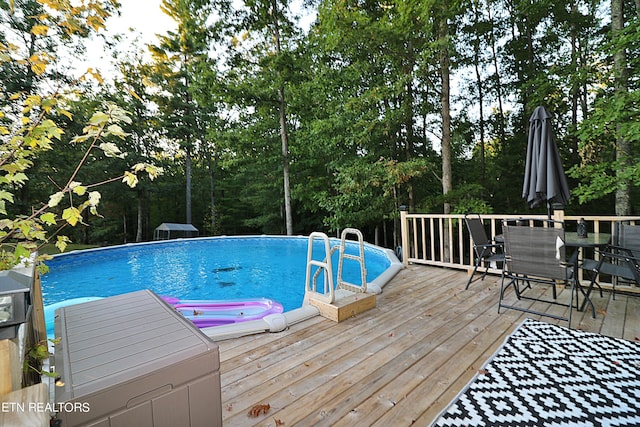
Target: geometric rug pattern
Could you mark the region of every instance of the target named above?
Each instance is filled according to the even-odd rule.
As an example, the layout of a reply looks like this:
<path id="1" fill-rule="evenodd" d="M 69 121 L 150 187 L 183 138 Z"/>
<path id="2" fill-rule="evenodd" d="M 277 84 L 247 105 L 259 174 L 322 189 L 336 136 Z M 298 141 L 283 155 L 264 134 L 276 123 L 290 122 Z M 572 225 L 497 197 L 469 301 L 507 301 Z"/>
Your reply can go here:
<path id="1" fill-rule="evenodd" d="M 526 319 L 508 338 L 465 388 L 436 419 L 431 425 L 439 426 L 640 426 L 640 343 L 614 338 Z"/>

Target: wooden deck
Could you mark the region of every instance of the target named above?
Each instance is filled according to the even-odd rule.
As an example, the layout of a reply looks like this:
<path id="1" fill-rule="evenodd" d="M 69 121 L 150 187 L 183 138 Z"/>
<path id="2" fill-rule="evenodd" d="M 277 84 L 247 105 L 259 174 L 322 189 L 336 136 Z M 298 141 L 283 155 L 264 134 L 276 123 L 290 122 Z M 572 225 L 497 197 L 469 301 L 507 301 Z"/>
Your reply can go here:
<path id="1" fill-rule="evenodd" d="M 284 332 L 258 335 L 220 342 L 223 420 L 224 426 L 426 426 L 457 394 L 525 317 L 539 318 L 512 310 L 497 313 L 499 278 L 492 276 L 472 284 L 469 290 L 463 290 L 468 277 L 466 272 L 434 267 L 410 266 L 395 277 L 378 297 L 376 308 L 340 323 L 317 317 L 292 326 Z M 640 336 L 640 298 L 617 294 L 614 301 L 606 291 L 603 298 L 593 295 L 597 319 L 591 319 L 590 313 L 574 312 L 572 327 L 610 336 L 638 340 Z M 270 405 L 269 413 L 250 418 L 249 411 L 257 405 Z M 554 323 L 567 324 L 543 318 Z"/>

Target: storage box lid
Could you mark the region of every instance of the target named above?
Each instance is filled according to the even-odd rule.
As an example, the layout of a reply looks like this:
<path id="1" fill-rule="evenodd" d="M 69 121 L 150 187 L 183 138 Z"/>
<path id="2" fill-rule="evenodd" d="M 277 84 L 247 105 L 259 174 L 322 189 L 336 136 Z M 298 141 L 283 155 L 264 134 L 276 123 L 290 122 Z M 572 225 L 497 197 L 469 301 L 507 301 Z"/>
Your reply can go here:
<path id="1" fill-rule="evenodd" d="M 209 352 L 215 352 L 216 357 L 205 358 L 210 366 L 194 366 L 191 375 L 195 376 L 219 370 L 218 346 L 213 341 L 151 291 L 144 290 L 66 307 L 56 310 L 55 335 L 61 338 L 60 344 L 56 346 L 56 370 L 65 386 L 56 388 L 56 401 L 61 402 L 99 391 L 144 375 L 162 375 L 163 371 L 180 362 L 200 356 Z"/>

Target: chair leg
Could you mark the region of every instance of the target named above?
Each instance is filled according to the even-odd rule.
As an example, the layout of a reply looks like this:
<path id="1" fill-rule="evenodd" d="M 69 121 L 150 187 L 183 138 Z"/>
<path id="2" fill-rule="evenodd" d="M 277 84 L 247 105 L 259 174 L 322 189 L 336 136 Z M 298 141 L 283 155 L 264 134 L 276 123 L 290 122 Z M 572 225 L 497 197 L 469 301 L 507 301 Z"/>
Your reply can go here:
<path id="1" fill-rule="evenodd" d="M 584 299 L 582 303 L 579 308 L 579 311 L 584 311 L 586 307 L 587 302 L 589 302 L 591 306 L 592 310 L 593 317 L 595 318 L 595 309 L 593 303 L 590 299 L 590 295 L 592 291 L 594 285 L 597 285 L 600 290 L 601 298 L 602 296 L 602 290 L 596 279 L 597 279 L 597 275 L 594 275 L 591 280 L 586 292 L 583 290 Z M 578 301 L 575 302 L 578 304 Z M 615 300 L 615 293 L 614 298 Z M 578 279 L 573 279 L 576 280 Z"/>
<path id="2" fill-rule="evenodd" d="M 500 314 L 500 310 L 502 306 L 502 303 L 504 295 L 504 289 L 505 291 L 504 285 L 504 281 L 505 277 L 504 272 L 503 272 L 501 280 L 501 286 L 499 298 L 498 310 L 498 314 Z"/>
<path id="3" fill-rule="evenodd" d="M 471 275 L 466 285 L 465 290 L 467 290 L 472 282 L 473 280 L 473 278 L 477 271 L 479 267 L 481 260 L 479 257 L 478 260 L 475 265 Z"/>
<path id="4" fill-rule="evenodd" d="M 501 280 L 501 286 L 499 302 L 499 308 L 500 308 L 502 300 L 504 299 L 504 294 L 506 290 L 507 290 L 509 286 L 513 286 L 514 292 L 518 300 L 522 299 L 521 298 L 518 282 L 518 279 L 512 277 L 507 285 L 505 287 L 504 282 L 505 277 L 504 272 L 503 272 Z"/>
<path id="5" fill-rule="evenodd" d="M 613 278 L 612 283 L 612 297 L 615 302 L 615 289 L 617 281 L 617 278 Z"/>
<path id="6" fill-rule="evenodd" d="M 573 310 L 573 306 L 574 292 L 578 292 L 575 285 L 576 283 L 575 279 L 571 279 L 570 290 L 570 300 L 569 304 L 568 323 L 568 328 L 571 329 L 572 314 Z M 578 305 L 577 295 L 575 295 L 576 299 L 576 309 Z M 554 291 L 555 289 L 555 284 L 554 286 Z"/>
<path id="7" fill-rule="evenodd" d="M 488 273 L 489 266 L 486 266 L 485 264 L 485 270 L 480 279 L 481 281 L 484 280 L 484 279 Z"/>
<path id="8" fill-rule="evenodd" d="M 514 291 L 518 300 L 522 299 L 521 298 L 521 294 L 520 285 L 518 279 L 515 279 L 513 282 Z M 527 284 L 527 288 L 530 288 L 530 282 L 526 280 Z M 525 279 L 523 276 L 522 281 L 524 284 L 525 280 Z"/>
<path id="9" fill-rule="evenodd" d="M 601 286 L 597 280 L 597 274 L 596 274 L 589 270 L 584 270 L 587 271 L 588 271 L 591 276 L 593 280 L 593 284 L 598 288 L 599 292 L 601 298 L 603 298 L 603 290 Z M 615 295 L 614 298 L 615 300 Z"/>
<path id="10" fill-rule="evenodd" d="M 576 301 L 576 308 L 580 311 L 585 311 L 587 302 L 588 302 L 592 310 L 592 316 L 595 320 L 596 315 L 595 312 L 595 307 L 589 296 L 592 291 L 588 288 L 586 293 L 581 286 L 577 286 L 577 281 L 576 283 L 575 289 Z M 582 305 L 579 306 L 579 292 L 582 292 L 584 299 Z"/>

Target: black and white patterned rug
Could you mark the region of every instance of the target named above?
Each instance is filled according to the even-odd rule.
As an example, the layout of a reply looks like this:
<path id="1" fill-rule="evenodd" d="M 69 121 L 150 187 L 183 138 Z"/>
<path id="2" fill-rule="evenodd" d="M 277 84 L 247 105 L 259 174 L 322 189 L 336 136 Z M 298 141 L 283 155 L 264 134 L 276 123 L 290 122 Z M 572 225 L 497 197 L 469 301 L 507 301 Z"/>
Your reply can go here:
<path id="1" fill-rule="evenodd" d="M 640 426 L 640 343 L 623 340 L 526 319 L 505 341 L 503 345 L 482 368 L 465 388 L 435 420 L 432 426 Z"/>

